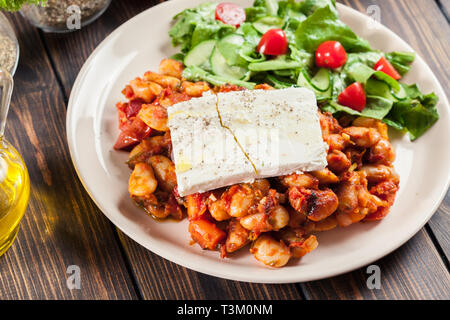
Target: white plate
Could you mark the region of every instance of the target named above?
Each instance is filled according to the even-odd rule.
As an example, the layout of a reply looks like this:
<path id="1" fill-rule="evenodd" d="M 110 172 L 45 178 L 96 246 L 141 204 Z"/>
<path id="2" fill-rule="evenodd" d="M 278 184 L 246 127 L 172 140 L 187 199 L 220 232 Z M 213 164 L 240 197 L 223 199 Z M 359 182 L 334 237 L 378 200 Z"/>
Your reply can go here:
<path id="1" fill-rule="evenodd" d="M 400 191 L 389 215 L 382 221 L 375 223 L 360 223 L 347 228 L 338 228 L 318 235 L 319 247 L 300 261 L 292 261 L 282 269 L 271 269 L 258 263 L 247 249 L 225 260 L 220 259 L 218 252 L 204 251 L 197 245 L 189 246 L 190 238 L 187 229 L 187 221 L 177 222 L 157 222 L 150 218 L 130 201 L 127 190 L 127 183 L 130 173 L 125 163 L 128 154 L 111 149 L 119 133 L 115 103 L 122 100 L 121 91 L 128 81 L 148 70 L 157 70 L 160 60 L 177 52 L 172 46 L 168 34 L 172 16 L 185 8 L 195 6 L 205 0 L 173 0 L 156 6 L 138 15 L 118 28 L 101 43 L 86 62 L 78 75 L 71 94 L 67 116 L 67 136 L 73 162 L 80 178 L 93 200 L 108 218 L 127 235 L 143 246 L 164 258 L 191 269 L 214 276 L 241 281 L 268 283 L 283 283 L 307 281 L 329 277 L 356 269 L 372 262 L 393 251 L 413 236 L 427 222 L 438 207 L 448 188 L 450 175 L 450 149 L 448 141 L 450 134 L 450 126 L 448 101 L 438 81 L 421 57 L 417 57 L 412 69 L 403 80 L 408 83 L 417 82 L 425 93 L 433 91 L 441 98 L 438 107 L 441 118 L 425 135 L 412 144 L 407 137 L 396 134 L 391 136 L 397 155 L 395 166 L 401 177 Z M 386 51 L 413 51 L 413 49 L 396 35 L 381 25 L 375 28 L 368 17 L 350 8 L 339 5 L 341 19 L 374 47 Z M 252 0 L 240 1 L 243 6 L 251 6 Z"/>

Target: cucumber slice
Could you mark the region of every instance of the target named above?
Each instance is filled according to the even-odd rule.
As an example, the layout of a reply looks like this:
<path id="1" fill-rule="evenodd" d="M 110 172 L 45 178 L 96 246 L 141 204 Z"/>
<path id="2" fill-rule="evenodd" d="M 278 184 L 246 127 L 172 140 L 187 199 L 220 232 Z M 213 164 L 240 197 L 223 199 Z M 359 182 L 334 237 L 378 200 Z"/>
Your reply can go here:
<path id="1" fill-rule="evenodd" d="M 250 63 L 247 68 L 251 71 L 260 72 L 265 71 L 282 70 L 289 69 L 293 69 L 302 67 L 302 64 L 300 62 L 292 60 L 278 59 L 272 59 L 274 60 L 269 60 L 261 62 L 255 63 Z"/>
<path id="2" fill-rule="evenodd" d="M 316 93 L 316 98 L 318 102 L 323 102 L 331 99 L 332 98 L 333 88 L 333 79 L 331 79 L 329 88 L 325 92 L 315 91 Z"/>
<path id="3" fill-rule="evenodd" d="M 237 65 L 246 64 L 247 62 L 241 57 L 239 53 L 241 49 L 245 42 L 244 37 L 238 34 L 231 34 L 218 41 L 217 46 L 218 49 L 225 59 L 229 65 Z"/>
<path id="4" fill-rule="evenodd" d="M 309 87 L 319 92 L 327 92 L 331 85 L 331 80 L 330 73 L 328 69 L 322 68 L 316 74 L 313 78 L 310 78 L 306 70 L 304 68 L 301 72 L 299 76 L 298 83 L 296 83 L 300 86 Z"/>
<path id="5" fill-rule="evenodd" d="M 198 67 L 194 66 L 192 67 L 188 67 L 183 70 L 182 76 L 188 80 L 195 81 L 206 81 L 214 85 L 219 86 L 229 83 L 229 84 L 233 84 L 244 87 L 248 89 L 253 89 L 257 83 L 228 78 L 220 76 L 214 75 Z"/>
<path id="6" fill-rule="evenodd" d="M 330 78 L 330 73 L 328 69 L 322 68 L 321 68 L 311 80 L 311 83 L 313 87 L 317 90 L 322 92 L 326 92 L 329 88 L 331 83 Z"/>
<path id="7" fill-rule="evenodd" d="M 298 80 L 297 85 L 301 87 L 305 87 L 311 89 L 315 92 L 317 101 L 322 102 L 330 99 L 332 95 L 333 89 L 333 80 L 330 75 L 329 71 L 326 69 L 321 69 L 311 80 L 307 72 L 304 68 L 300 73 Z"/>
<path id="8" fill-rule="evenodd" d="M 396 98 L 396 99 L 401 101 L 406 99 L 407 98 L 407 94 L 402 84 L 400 84 L 400 90 L 397 90 L 397 91 L 391 88 L 391 92 L 392 96 Z"/>
<path id="9" fill-rule="evenodd" d="M 305 75 L 306 71 L 305 73 L 304 69 L 300 72 L 299 77 L 297 83 L 298 86 L 302 87 L 306 87 L 311 88 L 310 81 L 306 80 L 309 79 L 309 76 Z"/>
<path id="10" fill-rule="evenodd" d="M 277 89 L 288 88 L 292 87 L 296 87 L 296 84 L 285 81 L 279 79 L 275 76 L 270 74 L 267 75 L 267 80 L 271 82 L 274 86 Z"/>
<path id="11" fill-rule="evenodd" d="M 216 44 L 216 40 L 207 40 L 200 43 L 190 50 L 184 59 L 184 64 L 189 67 L 194 66 L 202 67 L 208 70 L 212 69 L 211 68 L 210 63 L 210 57 L 214 49 Z"/>
<path id="12" fill-rule="evenodd" d="M 211 55 L 210 62 L 211 67 L 214 74 L 224 77 L 233 79 L 240 80 L 246 77 L 248 69 L 237 66 L 232 66 L 228 65 L 226 60 L 219 50 L 215 47 Z"/>
<path id="13" fill-rule="evenodd" d="M 262 34 L 266 33 L 267 31 L 271 29 L 282 28 L 284 24 L 285 23 L 283 19 L 276 17 L 272 16 L 268 16 L 260 19 L 253 23 L 253 27 Z"/>

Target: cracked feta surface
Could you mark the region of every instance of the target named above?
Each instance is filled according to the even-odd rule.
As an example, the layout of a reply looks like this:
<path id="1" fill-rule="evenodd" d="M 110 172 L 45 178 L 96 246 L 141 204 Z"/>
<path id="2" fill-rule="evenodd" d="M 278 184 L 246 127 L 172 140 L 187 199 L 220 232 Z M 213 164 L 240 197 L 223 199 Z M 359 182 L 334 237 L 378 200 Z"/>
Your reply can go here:
<path id="1" fill-rule="evenodd" d="M 202 97 L 179 103 L 168 108 L 168 124 L 171 134 L 173 150 L 173 160 L 175 164 L 179 194 L 183 196 L 244 182 L 250 182 L 257 178 L 261 178 L 285 175 L 293 172 L 319 170 L 323 169 L 327 164 L 326 157 L 326 145 L 323 141 L 319 120 L 317 103 L 313 92 L 305 88 L 291 88 L 278 90 L 250 90 L 213 94 L 207 94 Z"/>

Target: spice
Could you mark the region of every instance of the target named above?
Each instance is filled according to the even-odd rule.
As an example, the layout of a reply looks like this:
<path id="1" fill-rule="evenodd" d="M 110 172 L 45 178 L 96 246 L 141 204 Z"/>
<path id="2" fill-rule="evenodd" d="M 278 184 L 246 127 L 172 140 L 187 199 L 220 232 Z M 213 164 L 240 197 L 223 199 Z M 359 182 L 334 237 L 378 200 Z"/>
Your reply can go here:
<path id="1" fill-rule="evenodd" d="M 22 12 L 36 24 L 39 26 L 46 26 L 58 29 L 68 29 L 66 24 L 69 18 L 76 12 L 68 9 L 71 6 L 77 6 L 79 9 L 80 19 L 82 24 L 95 16 L 105 8 L 108 6 L 111 0 L 48 0 L 46 6 L 29 6 L 22 8 Z"/>
<path id="2" fill-rule="evenodd" d="M 15 44 L 13 40 L 9 37 L 1 33 L 0 34 L 0 67 L 5 70 L 9 72 L 11 72 L 14 67 L 17 57 L 17 49 Z"/>

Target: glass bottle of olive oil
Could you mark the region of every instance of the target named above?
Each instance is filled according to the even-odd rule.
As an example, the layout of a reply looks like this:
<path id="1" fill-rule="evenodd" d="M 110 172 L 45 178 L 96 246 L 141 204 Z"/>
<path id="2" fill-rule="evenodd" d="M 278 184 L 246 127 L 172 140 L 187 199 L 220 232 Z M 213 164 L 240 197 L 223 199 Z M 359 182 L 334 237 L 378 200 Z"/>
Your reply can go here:
<path id="1" fill-rule="evenodd" d="M 30 190 L 30 183 L 27 170 L 23 160 L 19 154 L 13 146 L 3 138 L 4 129 L 13 86 L 13 81 L 11 75 L 6 71 L 0 69 L 0 93 L 1 91 L 0 102 L 0 256 L 11 246 L 18 232 L 20 221 L 26 209 L 28 202 Z"/>

